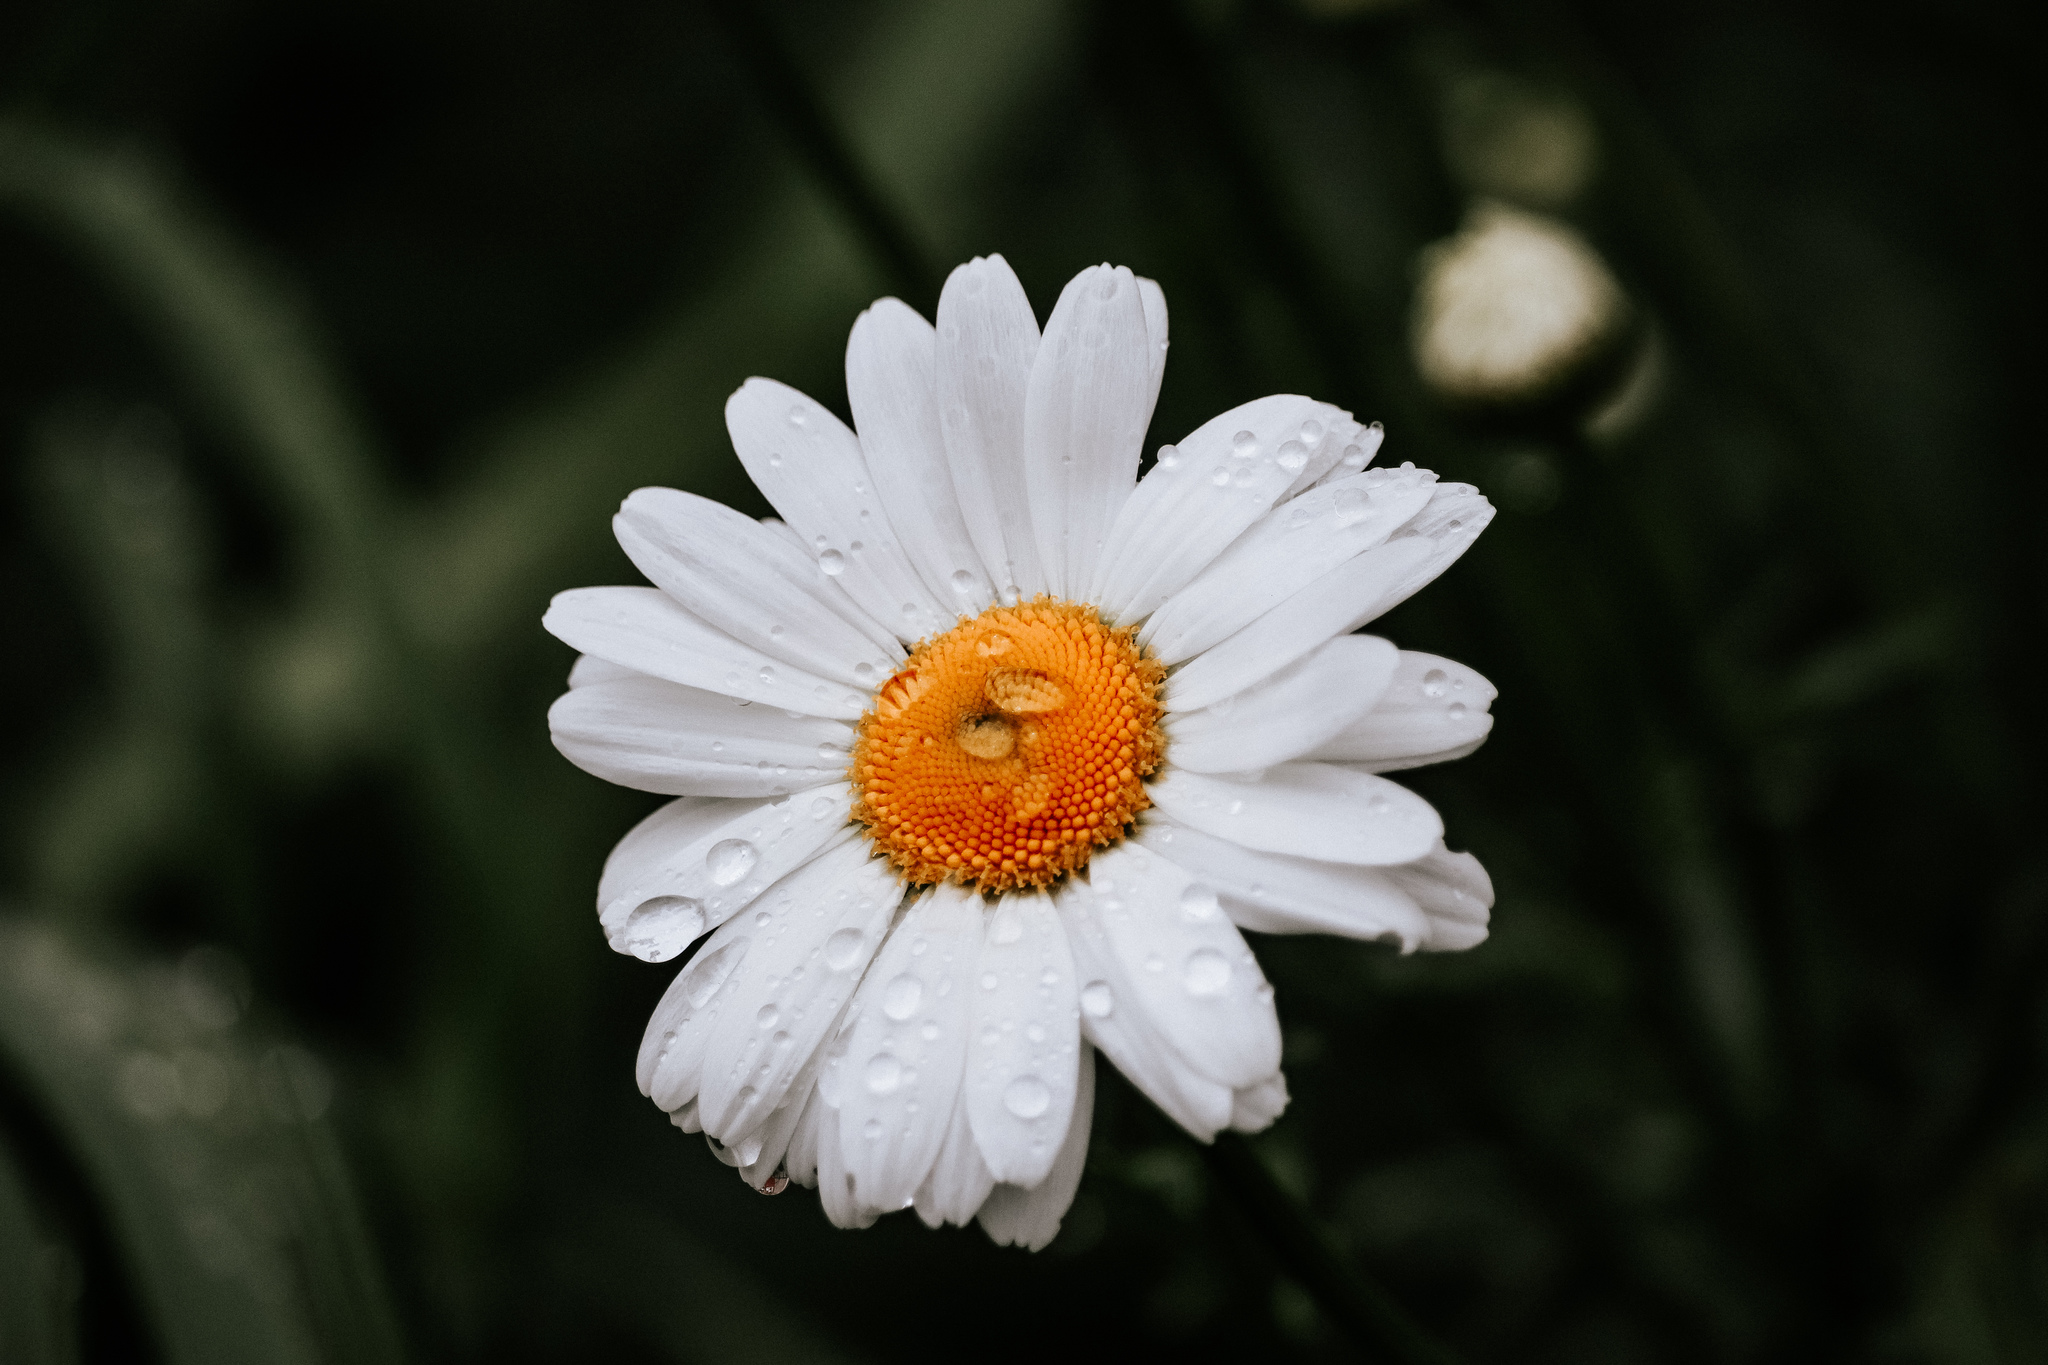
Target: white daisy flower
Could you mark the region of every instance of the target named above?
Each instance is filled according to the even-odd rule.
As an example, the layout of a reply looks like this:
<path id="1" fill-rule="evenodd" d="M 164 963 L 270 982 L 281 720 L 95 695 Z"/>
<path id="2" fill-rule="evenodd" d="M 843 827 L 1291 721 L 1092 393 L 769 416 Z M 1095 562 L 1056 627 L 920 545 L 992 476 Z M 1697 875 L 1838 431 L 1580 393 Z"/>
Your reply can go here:
<path id="1" fill-rule="evenodd" d="M 1382 773 L 1468 754 L 1487 736 L 1493 687 L 1462 665 L 1353 633 L 1444 571 L 1491 520 L 1480 494 L 1412 467 L 1368 468 L 1382 435 L 1324 402 L 1278 394 L 1212 419 L 1136 476 L 1166 354 L 1167 309 L 1157 284 L 1104 264 L 1068 284 L 1041 334 L 1023 289 L 999 255 L 954 270 L 932 325 L 896 299 L 881 299 L 851 329 L 846 384 L 859 435 L 796 390 L 749 379 L 725 410 L 737 454 L 783 520 L 763 522 L 675 489 L 637 490 L 613 522 L 620 545 L 655 586 L 579 589 L 556 597 L 544 625 L 582 653 L 549 722 L 566 757 L 607 781 L 678 796 L 625 836 L 604 867 L 597 902 L 612 946 L 657 963 L 709 935 L 657 1005 L 637 1058 L 639 1088 L 765 1192 L 814 1183 L 833 1222 L 853 1227 L 911 1205 L 932 1226 L 977 1218 L 998 1242 L 1045 1246 L 1073 1199 L 1086 1154 L 1098 1050 L 1197 1139 L 1270 1125 L 1287 1103 L 1273 993 L 1239 930 L 1397 940 L 1405 950 L 1467 948 L 1485 937 L 1492 887 L 1475 859 L 1446 851 L 1437 812 Z"/>

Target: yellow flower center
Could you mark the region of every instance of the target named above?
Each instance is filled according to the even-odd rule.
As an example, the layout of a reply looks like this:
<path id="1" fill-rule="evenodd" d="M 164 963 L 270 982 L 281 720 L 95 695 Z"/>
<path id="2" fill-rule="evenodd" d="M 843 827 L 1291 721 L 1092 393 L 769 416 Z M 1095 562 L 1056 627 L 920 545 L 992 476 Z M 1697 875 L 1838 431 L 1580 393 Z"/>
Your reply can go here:
<path id="1" fill-rule="evenodd" d="M 1158 694 L 1165 669 L 1139 652 L 1134 628 L 1112 629 L 1088 606 L 1041 597 L 1014 607 L 996 606 L 919 646 L 882 688 L 861 721 L 851 769 L 856 794 L 853 812 L 879 848 L 913 885 L 952 880 L 994 891 L 1045 884 L 1086 864 L 1094 849 L 1120 840 L 1131 820 L 1149 805 L 1142 779 L 1157 767 L 1164 749 Z"/>

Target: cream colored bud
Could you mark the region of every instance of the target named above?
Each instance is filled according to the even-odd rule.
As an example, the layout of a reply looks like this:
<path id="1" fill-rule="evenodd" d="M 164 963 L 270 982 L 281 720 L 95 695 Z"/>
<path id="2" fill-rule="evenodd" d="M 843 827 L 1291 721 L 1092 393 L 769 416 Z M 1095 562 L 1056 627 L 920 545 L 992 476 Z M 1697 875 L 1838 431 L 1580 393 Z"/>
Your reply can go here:
<path id="1" fill-rule="evenodd" d="M 1501 403 L 1533 398 L 1567 380 L 1614 342 L 1628 325 L 1628 299 L 1600 257 L 1574 230 L 1553 219 L 1497 205 L 1476 206 L 1460 233 L 1425 250 L 1416 304 L 1413 341 L 1417 366 L 1425 381 L 1441 394 L 1458 401 Z"/>

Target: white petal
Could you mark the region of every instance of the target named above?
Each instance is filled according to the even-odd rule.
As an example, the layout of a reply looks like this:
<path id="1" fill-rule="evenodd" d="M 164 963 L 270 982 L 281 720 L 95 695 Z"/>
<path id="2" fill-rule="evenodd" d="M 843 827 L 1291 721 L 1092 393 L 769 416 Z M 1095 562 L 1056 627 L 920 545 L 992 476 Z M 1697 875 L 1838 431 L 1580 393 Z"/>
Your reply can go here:
<path id="1" fill-rule="evenodd" d="M 892 523 L 859 441 L 836 415 L 796 390 L 773 380 L 752 378 L 728 399 L 725 416 L 734 447 L 756 485 L 789 525 L 817 583 L 836 582 L 866 613 L 900 639 L 914 640 L 951 624 L 952 615 L 928 589 L 901 544 L 902 529 Z"/>
<path id="2" fill-rule="evenodd" d="M 1222 777 L 1167 768 L 1147 789 L 1156 807 L 1172 821 L 1251 848 L 1329 861 L 1376 866 L 1409 862 L 1426 854 L 1443 834 L 1441 820 L 1425 800 L 1385 779 L 1336 765 L 1296 761 L 1277 766 L 1258 777 Z"/>
<path id="3" fill-rule="evenodd" d="M 636 1077 L 640 1090 L 665 1111 L 676 1111 L 694 1101 L 699 1089 L 710 1015 L 751 946 L 752 936 L 746 928 L 729 921 L 681 968 L 657 1006 L 644 1033 L 636 1064 Z"/>
<path id="4" fill-rule="evenodd" d="M 837 1089 L 840 1150 L 861 1203 L 890 1211 L 908 1204 L 934 1166 L 958 1099 L 967 1047 L 970 996 L 983 919 L 980 896 L 974 890 L 946 884 L 916 899 L 893 929 L 855 998 Z"/>
<path id="5" fill-rule="evenodd" d="M 1249 1085 L 1268 1077 L 1280 1064 L 1281 1039 L 1270 988 L 1240 933 L 1224 914 L 1215 893 L 1180 868 L 1140 846 L 1125 844 L 1097 853 L 1089 865 L 1089 915 L 1120 964 L 1131 997 L 1119 1007 L 1141 1009 L 1181 1056 L 1207 1078 L 1229 1088 Z"/>
<path id="6" fill-rule="evenodd" d="M 623 839 L 608 860 L 599 887 L 600 921 L 614 950 L 657 963 L 677 956 L 697 934 L 722 923 L 776 882 L 834 844 L 857 836 L 846 820 L 852 794 L 846 783 L 836 783 L 777 800 L 747 801 L 683 798 L 657 811 Z"/>
<path id="7" fill-rule="evenodd" d="M 1471 947 L 1487 938 L 1490 910 L 1494 902 L 1493 886 L 1481 863 L 1469 853 L 1451 853 L 1440 844 L 1429 855 L 1413 863 L 1386 869 L 1386 874 L 1421 906 L 1429 921 L 1429 930 L 1417 946 L 1426 951 L 1455 951 Z"/>
<path id="8" fill-rule="evenodd" d="M 639 671 L 591 654 L 580 654 L 573 665 L 566 683 L 571 689 L 597 682 L 617 681 L 639 675 Z M 656 589 L 636 589 L 645 592 L 661 596 Z"/>
<path id="9" fill-rule="evenodd" d="M 805 1109 L 816 1092 L 815 1079 L 819 1059 L 815 1056 L 798 1075 L 781 1106 L 772 1112 L 757 1131 L 742 1141 L 736 1153 L 740 1157 L 739 1174 L 750 1187 L 762 1192 L 777 1173 L 785 1167 Z M 815 1163 L 815 1148 L 813 1144 L 811 1159 Z"/>
<path id="10" fill-rule="evenodd" d="M 975 1216 L 994 1186 L 994 1177 L 983 1161 L 968 1118 L 964 1089 L 953 1109 L 944 1144 L 929 1175 L 913 1199 L 919 1216 L 929 1227 L 936 1228 L 944 1224 L 964 1225 Z"/>
<path id="11" fill-rule="evenodd" d="M 1241 1132 L 1256 1133 L 1271 1125 L 1285 1109 L 1289 1098 L 1283 1074 L 1277 1071 L 1272 1076 L 1253 1086 L 1238 1089 L 1235 1093 L 1230 1127 Z"/>
<path id="12" fill-rule="evenodd" d="M 1109 529 L 1134 482 L 1142 443 L 1151 413 L 1150 364 L 1142 296 L 1129 269 L 1104 265 L 1084 270 L 1069 283 L 1050 316 L 1033 366 L 1026 397 L 1025 480 L 1031 519 L 1049 589 L 1056 596 L 1071 597 L 1089 585 Z"/>
<path id="13" fill-rule="evenodd" d="M 994 584 L 1027 599 L 1047 589 L 1031 524 L 1024 478 L 1024 398 L 1039 345 L 1039 330 L 1025 291 L 1001 256 L 993 255 L 956 268 L 948 279 L 938 305 L 937 389 L 942 428 L 955 492 L 966 528 Z"/>
<path id="14" fill-rule="evenodd" d="M 864 1228 L 873 1225 L 881 1211 L 862 1204 L 855 1196 L 852 1178 L 844 1163 L 836 1115 L 828 1111 L 821 1114 L 816 1131 L 816 1173 L 821 1206 L 834 1226 L 850 1229 Z"/>
<path id="15" fill-rule="evenodd" d="M 1153 813 L 1140 826 L 1133 838 L 1176 864 L 1217 895 L 1225 910 L 1240 928 L 1267 933 L 1328 933 L 1365 940 L 1393 937 L 1409 950 L 1426 942 L 1431 932 L 1429 917 L 1391 876 L 1392 869 L 1333 863 L 1258 851 L 1166 820 Z"/>
<path id="16" fill-rule="evenodd" d="M 1355 763 L 1373 772 L 1393 771 L 1462 756 L 1477 748 L 1493 727 L 1488 708 L 1498 691 L 1478 672 L 1449 659 L 1413 651 L 1402 651 L 1385 695 L 1367 712 L 1306 754 L 1317 759 Z"/>
<path id="17" fill-rule="evenodd" d="M 1431 472 L 1411 470 L 1375 470 L 1310 491 L 1281 505 L 1255 523 L 1187 586 L 1163 603 L 1139 636 L 1163 663 L 1182 662 L 1226 640 L 1357 555 L 1380 546 L 1427 506 L 1436 480 Z"/>
<path id="18" fill-rule="evenodd" d="M 1351 632 L 1384 612 L 1407 594 L 1396 591 L 1430 555 L 1427 541 L 1410 536 L 1362 553 L 1295 593 L 1259 619 L 1170 673 L 1163 694 L 1172 710 L 1196 710 L 1249 687 L 1331 639 Z"/>
<path id="19" fill-rule="evenodd" d="M 639 570 L 692 613 L 749 647 L 827 679 L 865 690 L 893 670 L 894 661 L 861 627 L 840 612 L 820 586 L 820 574 L 785 539 L 750 518 L 709 500 L 670 489 L 646 488 L 629 495 L 613 524 L 618 541 Z"/>
<path id="20" fill-rule="evenodd" d="M 1238 772 L 1265 768 L 1315 751 L 1370 711 L 1386 692 L 1401 654 L 1390 642 L 1372 636 L 1346 635 L 1330 640 L 1311 653 L 1242 692 L 1198 711 L 1169 713 L 1167 723 L 1172 761 L 1178 767 L 1197 772 Z"/>
<path id="21" fill-rule="evenodd" d="M 549 725 L 556 748 L 578 766 L 611 782 L 651 792 L 733 797 L 780 795 L 830 782 L 846 773 L 854 730 L 837 720 L 792 713 L 649 677 L 586 685 L 563 694 L 549 710 Z"/>
<path id="22" fill-rule="evenodd" d="M 836 1132 L 836 1114 L 822 1098 L 814 1083 L 804 1095 L 802 1113 L 791 1135 L 784 1162 L 789 1177 L 794 1183 L 814 1188 L 818 1185 L 819 1132 L 822 1125 L 831 1124 Z"/>
<path id="23" fill-rule="evenodd" d="M 847 392 L 862 446 L 891 522 L 903 537 L 903 549 L 938 602 L 948 628 L 962 614 L 976 614 L 994 600 L 981 558 L 968 534 L 954 490 L 945 443 L 940 428 L 936 368 L 936 336 L 932 325 L 901 301 L 884 298 L 860 315 L 850 333 L 846 358 Z"/>
<path id="24" fill-rule="evenodd" d="M 969 1120 L 983 1158 L 997 1181 L 1035 1187 L 1052 1167 L 1073 1110 L 1080 1039 L 1074 963 L 1057 913 L 1046 893 L 1006 894 L 993 913 L 971 985 L 970 1033 L 965 1090 Z"/>
<path id="25" fill-rule="evenodd" d="M 847 719 L 858 718 L 866 704 L 867 692 L 893 671 L 893 662 L 878 674 L 873 667 L 859 690 L 808 672 L 742 644 L 684 609 L 657 587 L 599 587 L 557 593 L 543 619 L 543 627 L 570 646 L 634 671 L 682 685 L 814 714 Z M 571 687 L 607 679 L 579 662 Z"/>
<path id="26" fill-rule="evenodd" d="M 711 1013 L 698 1111 L 706 1132 L 724 1141 L 751 1132 L 781 1101 L 827 1034 L 878 947 L 902 895 L 902 883 L 885 861 L 871 858 L 864 842 L 854 842 L 816 858 L 772 889 L 749 913 L 729 923 L 748 923 L 756 937 L 735 977 L 719 995 Z"/>
<path id="27" fill-rule="evenodd" d="M 1328 423 L 1343 416 L 1333 406 L 1295 395 L 1274 395 L 1239 406 L 1210 420 L 1175 446 L 1162 448 L 1159 460 L 1120 509 L 1089 596 L 1119 621 L 1141 620 L 1196 577 L 1257 520 L 1266 515 L 1303 469 L 1309 450 L 1299 437 L 1312 427 L 1320 443 Z"/>
<path id="28" fill-rule="evenodd" d="M 1144 1008 L 1120 958 L 1112 948 L 1086 881 L 1072 876 L 1054 896 L 1075 958 L 1076 979 L 1082 982 L 1080 997 L 1083 1037 L 1101 1051 L 1166 1114 L 1204 1142 L 1231 1121 L 1233 1090 L 1202 1075 L 1177 1051 Z"/>
<path id="29" fill-rule="evenodd" d="M 1078 1061 L 1077 1091 L 1071 1121 L 1050 1171 L 1039 1185 L 1028 1189 L 1010 1184 L 997 1184 L 980 1208 L 979 1217 L 985 1231 L 999 1245 L 1018 1245 L 1035 1252 L 1052 1242 L 1074 1197 L 1084 1171 L 1092 1121 L 1094 1090 L 1093 1048 L 1082 1048 Z"/>
<path id="30" fill-rule="evenodd" d="M 1146 406 L 1148 414 L 1154 409 L 1162 383 L 1169 345 L 1168 311 L 1163 291 L 1156 281 L 1145 277 L 1137 277 L 1146 326 L 1149 388 Z"/>

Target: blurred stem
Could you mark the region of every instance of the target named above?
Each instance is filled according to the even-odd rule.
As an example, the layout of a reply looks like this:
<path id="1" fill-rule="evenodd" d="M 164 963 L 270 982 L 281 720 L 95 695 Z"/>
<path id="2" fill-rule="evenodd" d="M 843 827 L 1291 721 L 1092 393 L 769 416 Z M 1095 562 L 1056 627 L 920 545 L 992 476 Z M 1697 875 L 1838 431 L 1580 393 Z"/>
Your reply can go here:
<path id="1" fill-rule="evenodd" d="M 1330 1234 L 1280 1185 L 1243 1136 L 1227 1129 L 1200 1150 L 1215 1181 L 1228 1192 L 1236 1207 L 1268 1243 L 1280 1265 L 1303 1286 L 1326 1315 L 1347 1337 L 1373 1357 L 1411 1365 L 1458 1365 L 1459 1358 L 1420 1327 L 1386 1291 L 1364 1273 Z"/>
<path id="2" fill-rule="evenodd" d="M 942 278 L 901 213 L 887 200 L 876 179 L 839 128 L 758 0 L 705 0 L 747 69 L 762 105 L 800 159 L 844 211 L 897 292 L 921 311 L 935 306 Z"/>

